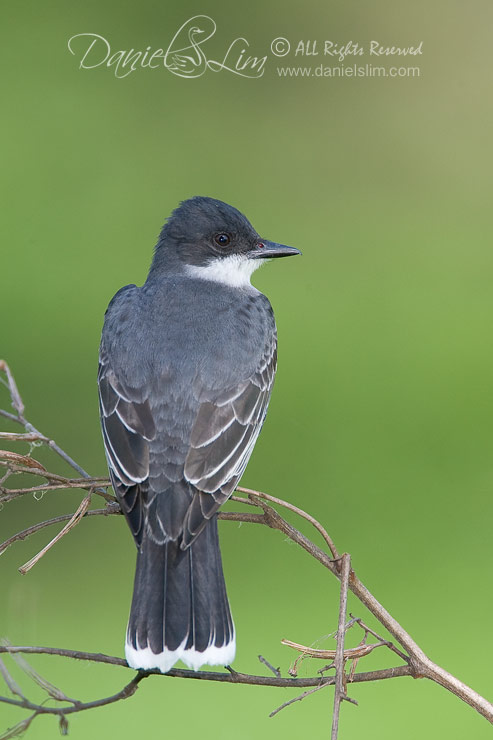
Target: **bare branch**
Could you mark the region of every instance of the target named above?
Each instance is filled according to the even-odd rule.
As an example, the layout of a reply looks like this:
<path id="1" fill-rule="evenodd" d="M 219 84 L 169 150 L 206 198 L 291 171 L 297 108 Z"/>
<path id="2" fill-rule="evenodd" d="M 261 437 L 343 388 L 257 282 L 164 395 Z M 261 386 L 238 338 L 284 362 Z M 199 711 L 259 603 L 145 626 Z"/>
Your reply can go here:
<path id="1" fill-rule="evenodd" d="M 1 660 L 0 670 L 8 687 L 18 698 L 0 697 L 0 702 L 24 708 L 34 713 L 9 731 L 4 737 L 14 737 L 21 733 L 39 713 L 58 715 L 62 732 L 67 730 L 66 715 L 118 701 L 132 695 L 142 679 L 151 674 L 169 677 L 290 688 L 314 688 L 282 705 L 277 711 L 327 686 L 335 684 L 332 738 L 337 738 L 340 705 L 343 700 L 353 701 L 346 696 L 346 683 L 376 681 L 403 676 L 429 679 L 439 684 L 471 706 L 493 724 L 493 704 L 430 660 L 411 637 L 360 581 L 351 567 L 349 555 L 339 556 L 331 537 L 317 520 L 296 506 L 262 492 L 244 488 L 238 488 L 249 497 L 232 496 L 232 500 L 248 506 L 260 508 L 263 513 L 221 512 L 219 518 L 232 521 L 262 524 L 279 531 L 301 547 L 341 581 L 341 588 L 336 651 L 319 650 L 288 641 L 283 643 L 302 652 L 300 658 L 333 658 L 334 666 L 337 674 L 331 677 L 285 678 L 262 657 L 262 661 L 275 675 L 259 676 L 240 673 L 227 666 L 228 672 L 203 671 L 197 672 L 174 668 L 165 675 L 157 671 L 140 672 L 115 695 L 86 703 L 69 699 L 57 689 L 57 700 L 71 701 L 75 705 L 61 708 L 35 704 L 26 699 Z M 34 525 L 12 536 L 0 546 L 0 553 L 12 544 L 46 527 L 63 521 L 68 523 L 61 531 L 25 568 L 35 561 L 84 517 L 120 513 L 115 498 L 104 489 L 110 484 L 107 478 L 92 478 L 53 441 L 39 432 L 24 416 L 24 406 L 13 376 L 5 362 L 0 361 L 0 372 L 5 372 L 6 380 L 0 380 L 8 389 L 15 414 L 0 409 L 0 415 L 23 426 L 24 434 L 0 433 L 0 437 L 11 442 L 46 444 L 84 477 L 77 479 L 70 479 L 48 471 L 30 456 L 6 451 L 0 452 L 0 467 L 6 470 L 0 481 L 0 504 L 29 493 L 36 495 L 48 491 L 78 488 L 88 492 L 75 513 L 54 518 Z M 105 655 L 53 648 L 0 645 L 0 653 L 41 653 L 128 667 L 123 659 Z M 352 592 L 390 634 L 399 647 L 381 637 L 357 617 L 345 625 L 348 589 Z M 404 661 L 405 665 L 376 671 L 355 673 L 356 663 L 377 648 L 386 646 Z M 311 524 L 321 535 L 329 553 L 315 544 L 281 516 L 271 504 L 287 509 Z M 47 483 L 29 488 L 10 489 L 3 486 L 9 477 L 21 473 L 43 477 Z M 344 650 L 344 639 L 347 628 L 356 623 L 364 630 L 364 637 L 357 647 Z M 91 492 L 96 492 L 109 502 L 105 509 L 88 511 Z M 346 660 L 353 660 L 351 672 L 347 676 L 344 668 Z M 378 643 L 367 644 L 367 637 L 372 634 Z M 53 686 L 41 678 L 42 685 Z"/>
<path id="2" fill-rule="evenodd" d="M 351 569 L 349 577 L 349 588 L 405 649 L 409 654 L 410 671 L 405 667 L 405 673 L 392 675 L 412 675 L 416 677 L 426 677 L 439 683 L 474 708 L 493 723 L 493 705 L 472 689 L 430 661 L 412 639 L 363 585 Z M 222 513 L 220 518 L 238 521 L 253 521 L 266 524 L 270 527 L 278 530 L 298 544 L 340 579 L 339 562 L 333 560 L 322 550 L 286 521 L 270 506 L 263 500 L 256 496 L 255 500 L 265 513 L 252 520 L 253 515 L 237 513 Z"/>
<path id="3" fill-rule="evenodd" d="M 304 678 L 285 678 L 281 677 L 252 675 L 238 672 L 231 670 L 227 673 L 217 671 L 196 671 L 184 669 L 174 668 L 165 674 L 157 670 L 145 672 L 144 675 L 154 675 L 166 678 L 180 678 L 212 681 L 226 683 L 234 683 L 285 688 L 306 688 L 320 685 L 320 676 Z M 100 663 L 110 664 L 132 670 L 124 659 L 99 653 L 94 653 L 49 647 L 0 645 L 0 653 L 46 654 Z M 358 683 L 408 676 L 413 676 L 408 665 L 375 671 L 356 673 L 353 682 Z M 327 677 L 324 681 L 334 684 L 335 677 Z"/>

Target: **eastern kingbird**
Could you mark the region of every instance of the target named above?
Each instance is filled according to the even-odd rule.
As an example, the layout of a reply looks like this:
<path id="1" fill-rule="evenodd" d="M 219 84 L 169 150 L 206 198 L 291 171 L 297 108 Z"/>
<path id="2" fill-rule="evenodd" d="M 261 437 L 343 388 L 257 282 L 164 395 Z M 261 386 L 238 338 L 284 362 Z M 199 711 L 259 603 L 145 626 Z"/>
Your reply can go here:
<path id="1" fill-rule="evenodd" d="M 127 631 L 125 651 L 128 664 L 135 669 L 158 669 L 165 674 L 179 659 L 196 671 L 202 664 L 229 665 L 235 656 L 235 632 L 225 587 L 217 529 L 217 511 L 234 490 L 245 469 L 266 414 L 276 370 L 277 340 L 274 316 L 269 300 L 249 283 L 251 274 L 268 259 L 298 254 L 299 250 L 262 239 L 242 213 L 223 202 L 205 196 L 184 201 L 171 215 L 160 234 L 147 280 L 143 286 L 127 285 L 117 292 L 106 311 L 101 343 L 98 377 L 102 431 L 112 485 L 138 548 L 133 597 Z"/>

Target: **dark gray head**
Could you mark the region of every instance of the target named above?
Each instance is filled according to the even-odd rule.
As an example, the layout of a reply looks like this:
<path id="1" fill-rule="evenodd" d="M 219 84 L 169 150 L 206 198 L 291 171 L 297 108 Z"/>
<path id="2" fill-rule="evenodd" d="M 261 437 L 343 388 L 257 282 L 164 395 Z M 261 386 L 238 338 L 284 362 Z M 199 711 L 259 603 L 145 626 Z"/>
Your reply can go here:
<path id="1" fill-rule="evenodd" d="M 197 196 L 183 202 L 174 211 L 161 231 L 150 273 L 150 276 L 159 272 L 184 272 L 201 277 L 205 277 L 234 285 L 240 285 L 248 281 L 252 272 L 266 260 L 272 258 L 300 254 L 299 250 L 262 239 L 245 216 L 232 206 L 213 198 Z"/>

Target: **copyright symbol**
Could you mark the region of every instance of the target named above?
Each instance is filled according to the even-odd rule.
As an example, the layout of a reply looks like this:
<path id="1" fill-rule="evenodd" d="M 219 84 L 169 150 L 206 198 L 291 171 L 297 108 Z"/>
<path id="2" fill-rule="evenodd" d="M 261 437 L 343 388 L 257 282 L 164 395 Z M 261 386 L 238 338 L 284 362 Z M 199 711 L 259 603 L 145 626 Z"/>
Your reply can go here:
<path id="1" fill-rule="evenodd" d="M 272 41 L 271 46 L 271 50 L 274 55 L 280 57 L 286 56 L 290 50 L 290 43 L 286 38 L 282 37 L 278 37 Z"/>

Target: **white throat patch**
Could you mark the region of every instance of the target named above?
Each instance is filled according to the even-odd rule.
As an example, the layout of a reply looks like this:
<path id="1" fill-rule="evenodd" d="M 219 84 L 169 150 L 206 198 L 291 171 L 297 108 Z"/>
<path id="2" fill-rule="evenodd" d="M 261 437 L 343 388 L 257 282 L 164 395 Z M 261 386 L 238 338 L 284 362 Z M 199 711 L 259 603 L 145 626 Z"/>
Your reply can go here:
<path id="1" fill-rule="evenodd" d="M 250 280 L 252 273 L 267 261 L 263 259 L 252 259 L 239 255 L 232 255 L 230 256 L 216 259 L 204 266 L 199 266 L 187 265 L 187 272 L 190 276 L 219 283 L 233 287 L 249 287 L 251 284 Z"/>

